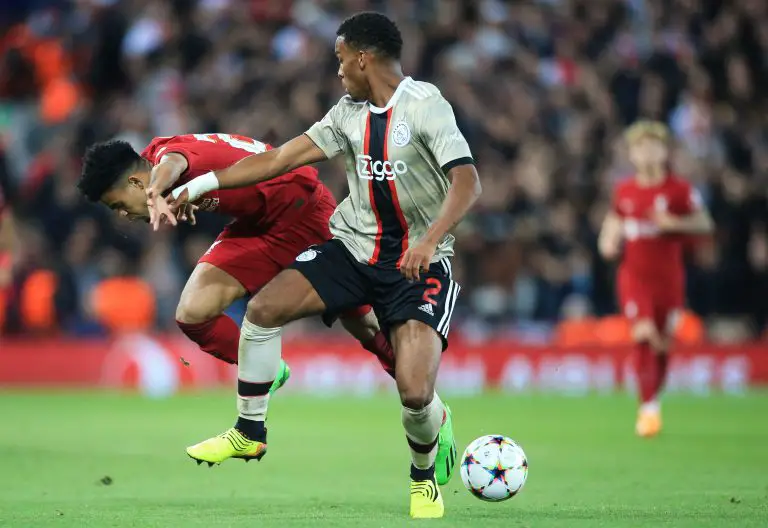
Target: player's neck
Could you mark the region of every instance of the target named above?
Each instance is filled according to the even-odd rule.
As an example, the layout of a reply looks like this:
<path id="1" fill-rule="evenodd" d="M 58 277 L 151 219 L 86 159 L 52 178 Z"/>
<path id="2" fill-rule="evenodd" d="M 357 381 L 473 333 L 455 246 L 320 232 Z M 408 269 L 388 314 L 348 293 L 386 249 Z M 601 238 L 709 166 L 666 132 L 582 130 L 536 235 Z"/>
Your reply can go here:
<path id="1" fill-rule="evenodd" d="M 386 107 L 399 85 L 405 77 L 399 63 L 394 63 L 389 67 L 382 67 L 380 72 L 371 79 L 370 86 L 370 95 L 369 102 L 373 105 L 380 108 Z"/>
<path id="2" fill-rule="evenodd" d="M 653 187 L 662 183 L 666 177 L 667 171 L 665 167 L 661 166 L 651 167 L 638 168 L 636 178 L 636 179 L 640 187 Z"/>

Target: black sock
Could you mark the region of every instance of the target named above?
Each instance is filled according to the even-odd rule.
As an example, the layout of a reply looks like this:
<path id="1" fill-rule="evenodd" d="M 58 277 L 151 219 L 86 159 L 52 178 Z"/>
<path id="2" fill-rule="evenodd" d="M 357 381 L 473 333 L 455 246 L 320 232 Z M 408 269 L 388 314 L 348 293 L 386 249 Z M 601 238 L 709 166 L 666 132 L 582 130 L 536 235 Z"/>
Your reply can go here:
<path id="1" fill-rule="evenodd" d="M 434 480 L 435 468 L 434 463 L 430 468 L 424 469 L 420 469 L 416 467 L 412 463 L 410 471 L 410 476 L 412 480 L 419 481 L 430 480 Z"/>
<path id="2" fill-rule="evenodd" d="M 261 443 L 266 443 L 266 435 L 267 433 L 264 421 L 257 421 L 246 419 L 242 417 L 239 417 L 234 427 L 249 440 L 263 442 Z"/>

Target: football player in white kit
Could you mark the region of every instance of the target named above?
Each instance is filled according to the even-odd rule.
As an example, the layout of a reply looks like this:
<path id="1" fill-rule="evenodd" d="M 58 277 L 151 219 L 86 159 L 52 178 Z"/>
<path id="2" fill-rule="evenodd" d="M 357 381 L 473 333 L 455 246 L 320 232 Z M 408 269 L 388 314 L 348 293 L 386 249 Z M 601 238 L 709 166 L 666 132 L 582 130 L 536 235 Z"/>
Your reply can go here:
<path id="1" fill-rule="evenodd" d="M 338 29 L 335 51 L 339 61 L 339 76 L 347 93 L 323 118 L 302 135 L 273 150 L 245 158 L 227 169 L 204 174 L 174 191 L 170 205 L 154 188 L 147 191 L 153 215 L 171 214 L 174 208 L 215 189 L 240 187 L 268 180 L 300 166 L 344 155 L 350 194 L 340 203 L 330 221 L 333 240 L 303 252 L 290 269 L 284 270 L 251 299 L 242 328 L 239 355 L 238 422 L 231 430 L 186 449 L 192 458 L 217 463 L 229 458 L 262 456 L 266 449 L 265 420 L 269 396 L 268 389 L 277 372 L 281 355 L 280 327 L 293 320 L 322 313 L 328 320 L 349 307 L 372 304 L 382 327 L 387 329 L 395 352 L 397 384 L 402 404 L 402 421 L 412 456 L 410 515 L 415 518 L 443 517 L 444 509 L 439 486 L 450 478 L 456 456 L 451 428 L 440 427 L 451 419 L 450 412 L 435 394 L 434 385 L 460 287 L 452 278 L 450 261 L 454 240 L 450 233 L 478 198 L 481 186 L 469 146 L 457 126 L 452 109 L 435 86 L 403 76 L 400 61 L 402 39 L 396 24 L 382 14 L 365 12 L 346 19 Z"/>

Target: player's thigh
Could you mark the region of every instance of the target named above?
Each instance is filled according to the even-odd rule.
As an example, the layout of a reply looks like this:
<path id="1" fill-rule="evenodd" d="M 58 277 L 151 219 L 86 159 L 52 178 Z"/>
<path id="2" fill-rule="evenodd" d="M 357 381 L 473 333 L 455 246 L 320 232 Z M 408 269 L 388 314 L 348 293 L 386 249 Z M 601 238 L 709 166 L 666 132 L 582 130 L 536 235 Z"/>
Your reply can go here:
<path id="1" fill-rule="evenodd" d="M 321 245 L 309 248 L 298 256 L 293 264 L 282 272 L 250 300 L 248 308 L 248 319 L 255 324 L 266 327 L 281 326 L 291 321 L 308 316 L 322 314 L 338 314 L 366 302 L 364 278 L 357 268 L 360 264 L 354 261 L 340 242 L 332 241 Z"/>
<path id="2" fill-rule="evenodd" d="M 421 321 L 411 319 L 393 326 L 390 335 L 396 359 L 396 381 L 402 404 L 407 407 L 417 409 L 425 407 L 432 399 L 443 347 L 442 339 L 435 329 Z"/>
<path id="3" fill-rule="evenodd" d="M 654 320 L 655 313 L 654 308 L 654 299 L 651 291 L 640 282 L 626 275 L 619 274 L 618 281 L 618 297 L 619 307 L 622 313 L 632 326 L 642 328 L 650 325 L 655 325 Z"/>
<path id="4" fill-rule="evenodd" d="M 195 268 L 186 283 L 181 295 L 176 312 L 176 319 L 183 323 L 192 324 L 205 322 L 224 312 L 224 310 L 236 300 L 247 294 L 246 289 L 237 279 L 225 271 L 207 262 L 199 262 Z"/>
<path id="5" fill-rule="evenodd" d="M 325 312 L 326 307 L 322 299 L 312 285 L 303 274 L 294 269 L 284 269 L 248 301 L 246 316 L 251 323 L 267 328 L 273 328 L 283 326 L 292 321 Z"/>
<path id="6" fill-rule="evenodd" d="M 298 256 L 290 268 L 300 273 L 312 286 L 319 297 L 323 302 L 325 309 L 323 315 L 325 321 L 330 322 L 341 315 L 362 305 L 371 304 L 372 291 L 369 279 L 364 270 L 368 267 L 358 262 L 340 241 L 332 240 L 323 244 L 309 248 Z"/>
<path id="7" fill-rule="evenodd" d="M 683 284 L 672 284 L 658 288 L 656 294 L 656 300 L 654 308 L 654 316 L 656 325 L 664 336 L 669 337 L 673 336 L 676 331 L 680 321 L 682 312 L 684 305 L 685 293 Z"/>
<path id="8" fill-rule="evenodd" d="M 377 318 L 369 304 L 343 312 L 338 316 L 345 330 L 359 341 L 364 342 L 371 340 L 380 330 L 380 326 Z"/>
<path id="9" fill-rule="evenodd" d="M 433 329 L 441 341 L 443 350 L 447 348 L 452 317 L 461 289 L 459 284 L 453 280 L 449 260 L 445 259 L 432 264 L 427 272 L 421 274 L 420 279 L 412 282 L 405 279 L 399 271 L 395 270 L 388 271 L 370 270 L 376 283 L 374 308 L 380 324 L 385 330 L 392 329 L 395 325 L 411 320 L 419 321 Z"/>
<path id="10" fill-rule="evenodd" d="M 257 228 L 240 221 L 236 221 L 229 225 L 219 236 L 204 255 L 199 259 L 200 263 L 210 264 L 223 271 L 239 282 L 247 293 L 252 294 L 258 291 L 276 276 L 292 259 L 301 249 L 296 250 L 286 264 L 274 258 L 276 252 L 274 242 L 270 236 Z"/>

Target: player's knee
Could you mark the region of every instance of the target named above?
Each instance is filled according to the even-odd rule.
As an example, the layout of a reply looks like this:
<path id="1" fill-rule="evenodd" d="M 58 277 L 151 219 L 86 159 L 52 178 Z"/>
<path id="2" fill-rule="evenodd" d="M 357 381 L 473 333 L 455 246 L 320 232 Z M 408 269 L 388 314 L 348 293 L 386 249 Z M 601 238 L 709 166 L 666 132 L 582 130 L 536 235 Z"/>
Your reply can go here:
<path id="1" fill-rule="evenodd" d="M 361 342 L 365 342 L 373 339 L 380 330 L 380 326 L 376 317 L 372 310 L 368 307 L 348 311 L 340 315 L 340 320 L 345 329 L 353 336 Z"/>
<path id="2" fill-rule="evenodd" d="M 192 300 L 182 297 L 176 309 L 176 319 L 179 323 L 190 324 L 199 324 L 211 320 L 222 312 L 216 307 L 210 306 L 203 302 L 193 302 Z"/>
<path id="3" fill-rule="evenodd" d="M 287 321 L 286 315 L 278 304 L 271 301 L 267 296 L 256 295 L 248 302 L 246 316 L 248 320 L 253 324 L 265 328 L 271 328 L 282 327 Z"/>
<path id="4" fill-rule="evenodd" d="M 406 388 L 400 389 L 400 395 L 402 406 L 412 409 L 417 410 L 424 408 L 432 401 L 434 394 L 434 390 L 426 387 L 421 388 L 417 388 Z"/>
<path id="5" fill-rule="evenodd" d="M 644 319 L 636 322 L 632 327 L 631 337 L 634 342 L 639 343 L 648 342 L 653 340 L 656 330 L 652 321 Z"/>

